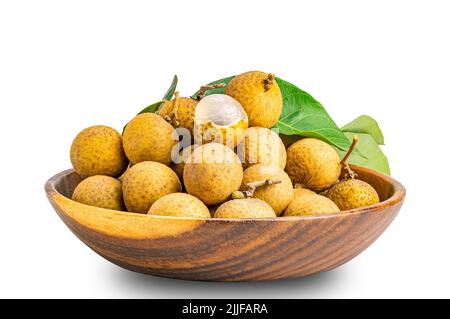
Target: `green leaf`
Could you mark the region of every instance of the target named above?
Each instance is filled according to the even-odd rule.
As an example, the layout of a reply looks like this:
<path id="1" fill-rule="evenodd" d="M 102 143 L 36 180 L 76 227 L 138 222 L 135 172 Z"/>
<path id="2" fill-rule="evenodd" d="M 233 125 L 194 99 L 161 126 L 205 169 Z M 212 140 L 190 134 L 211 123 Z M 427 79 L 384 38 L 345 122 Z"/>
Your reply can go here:
<path id="1" fill-rule="evenodd" d="M 355 134 L 358 135 L 359 139 L 358 145 L 360 148 L 361 152 L 367 156 L 367 159 L 354 152 L 350 156 L 348 162 L 352 164 L 372 169 L 385 174 L 390 175 L 390 169 L 388 160 L 380 148 L 378 144 L 372 136 L 372 135 L 362 133 L 355 133 L 345 132 L 345 134 L 350 141 Z M 345 154 L 346 152 L 339 149 L 337 151 L 342 159 Z"/>
<path id="2" fill-rule="evenodd" d="M 371 135 L 376 142 L 380 145 L 384 145 L 384 137 L 382 132 L 377 122 L 371 117 L 366 115 L 362 115 L 357 118 L 343 127 L 342 126 L 342 131 L 345 132 L 360 133 L 367 134 Z"/>
<path id="3" fill-rule="evenodd" d="M 163 100 L 167 100 L 167 101 L 172 99 L 174 93 L 175 93 L 178 82 L 178 78 L 177 75 L 174 75 L 173 79 L 169 88 L 163 97 L 162 101 Z"/>
<path id="4" fill-rule="evenodd" d="M 312 137 L 320 139 L 342 150 L 347 150 L 351 143 L 331 118 L 322 105 L 309 94 L 290 83 L 278 78 L 276 79 L 281 91 L 283 99 L 283 110 L 280 118 L 278 122 L 274 127 L 278 129 L 280 134 L 289 135 L 299 135 L 305 137 Z"/>
<path id="5" fill-rule="evenodd" d="M 139 112 L 137 115 L 145 113 L 153 113 L 157 111 L 161 105 L 167 101 L 168 100 L 161 100 L 163 101 L 159 101 L 148 106 Z"/>

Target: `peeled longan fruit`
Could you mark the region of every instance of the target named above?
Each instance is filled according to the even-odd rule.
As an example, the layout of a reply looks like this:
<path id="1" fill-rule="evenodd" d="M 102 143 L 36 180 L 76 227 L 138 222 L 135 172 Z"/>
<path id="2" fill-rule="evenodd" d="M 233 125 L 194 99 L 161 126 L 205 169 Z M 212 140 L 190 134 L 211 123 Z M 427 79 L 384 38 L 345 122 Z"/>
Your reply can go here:
<path id="1" fill-rule="evenodd" d="M 286 171 L 294 184 L 298 183 L 309 189 L 316 191 L 320 191 L 328 188 L 337 182 L 341 172 L 340 158 L 335 149 L 328 144 L 320 140 L 313 138 L 306 138 L 296 142 L 289 147 L 287 151 L 287 158 Z"/>
<path id="2" fill-rule="evenodd" d="M 194 150 L 189 160 L 185 165 L 183 175 L 184 185 L 188 193 L 197 197 L 207 205 L 214 205 L 219 204 L 228 199 L 232 192 L 238 190 L 242 182 L 243 172 L 242 166 L 238 157 L 230 148 L 218 143 L 209 143 L 200 146 Z"/>
<path id="3" fill-rule="evenodd" d="M 225 88 L 225 93 L 239 101 L 245 110 L 249 118 L 249 126 L 258 126 L 270 128 L 276 124 L 282 112 L 282 97 L 281 92 L 274 75 L 258 71 L 251 71 L 239 75 L 235 77 L 229 82 Z"/>
<path id="4" fill-rule="evenodd" d="M 289 205 L 285 211 L 283 216 L 287 217 L 292 216 L 301 216 L 323 214 L 327 214 L 336 213 L 340 211 L 338 206 L 332 201 L 326 197 L 316 194 L 305 194 L 302 196 L 296 197 Z"/>
<path id="5" fill-rule="evenodd" d="M 199 100 L 205 97 L 207 91 L 213 89 L 226 86 L 223 84 L 216 84 L 210 85 L 202 86 L 196 95 L 196 98 L 190 97 L 179 97 L 179 91 L 174 92 L 174 98 L 171 100 L 166 102 L 161 105 L 156 113 L 162 117 L 167 121 L 172 124 L 173 127 L 178 128 L 180 127 L 189 130 L 192 138 L 194 131 L 194 121 L 196 109 L 198 104 Z"/>
<path id="6" fill-rule="evenodd" d="M 168 121 L 175 127 L 180 127 L 188 129 L 191 133 L 191 137 L 193 133 L 194 123 L 194 116 L 198 101 L 189 97 L 178 97 L 178 94 L 176 94 L 174 99 L 166 102 L 161 106 L 157 113 L 162 117 Z"/>
<path id="7" fill-rule="evenodd" d="M 219 206 L 215 212 L 213 218 L 259 218 L 276 217 L 275 213 L 270 205 L 262 200 L 255 198 L 246 198 L 242 199 L 234 199 L 226 202 Z"/>
<path id="8" fill-rule="evenodd" d="M 178 136 L 173 127 L 159 115 L 152 113 L 144 113 L 137 116 L 128 123 L 124 131 L 123 138 L 123 145 L 126 155 L 134 165 L 135 164 L 145 161 L 153 161 L 168 165 L 171 161 L 171 152 L 173 147 L 178 141 Z"/>
<path id="9" fill-rule="evenodd" d="M 79 183 L 75 189 L 72 198 L 75 201 L 88 205 L 108 209 L 123 211 L 125 208 L 122 196 L 122 183 L 118 180 L 110 176 L 96 175 L 87 178 Z"/>
<path id="10" fill-rule="evenodd" d="M 167 166 L 157 162 L 147 161 L 132 166 L 123 177 L 123 181 L 122 186 L 124 201 L 128 211 L 138 213 L 147 213 L 152 205 L 159 199 L 165 195 L 182 191 L 181 190 L 181 184 L 175 172 Z"/>
<path id="11" fill-rule="evenodd" d="M 331 200 L 342 210 L 348 210 L 352 209 L 371 205 L 379 203 L 380 199 L 375 189 L 369 184 L 361 180 L 357 179 L 348 179 L 338 183 L 332 187 L 328 190 L 326 196 Z"/>
<path id="12" fill-rule="evenodd" d="M 269 185 L 264 185 L 255 189 L 252 195 L 255 198 L 261 199 L 270 205 L 278 216 L 282 214 L 286 207 L 290 204 L 294 197 L 294 190 L 289 176 L 281 169 L 277 166 L 271 165 L 258 164 L 250 167 L 244 171 L 243 179 L 241 187 L 241 190 L 246 189 L 247 185 L 258 181 L 275 180 L 280 181 L 280 183 Z"/>
<path id="13" fill-rule="evenodd" d="M 248 127 L 248 117 L 245 111 L 239 102 L 230 96 L 223 94 L 211 94 L 201 99 L 198 104 L 195 112 L 194 127 L 194 139 L 196 143 L 207 143 L 212 142 L 221 143 L 230 147 L 234 148 L 241 142 L 245 135 Z"/>
<path id="14" fill-rule="evenodd" d="M 153 204 L 148 212 L 149 215 L 156 215 L 178 217 L 208 218 L 212 217 L 207 207 L 197 198 L 191 195 L 183 193 L 173 193 L 164 196 L 159 199 Z"/>
<path id="15" fill-rule="evenodd" d="M 70 154 L 71 162 L 75 171 L 83 177 L 87 177 L 95 175 L 106 175 L 115 177 L 121 175 L 125 170 L 128 164 L 128 160 L 125 155 L 122 145 L 122 138 L 119 132 L 114 129 L 107 126 L 92 126 L 81 131 L 74 140 L 71 146 Z"/>
<path id="16" fill-rule="evenodd" d="M 278 166 L 282 169 L 284 169 L 286 165 L 286 149 L 281 139 L 276 133 L 269 129 L 261 127 L 250 127 L 247 132 L 243 141 L 238 145 L 237 152 L 243 163 L 244 169 L 256 164 L 269 164 Z"/>

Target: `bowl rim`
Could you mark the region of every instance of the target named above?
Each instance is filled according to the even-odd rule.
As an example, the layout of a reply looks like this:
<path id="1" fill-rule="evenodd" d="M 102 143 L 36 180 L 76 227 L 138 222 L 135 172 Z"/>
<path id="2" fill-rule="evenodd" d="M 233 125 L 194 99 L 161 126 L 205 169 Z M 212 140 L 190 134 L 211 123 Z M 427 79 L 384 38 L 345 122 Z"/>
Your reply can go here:
<path id="1" fill-rule="evenodd" d="M 349 165 L 359 171 L 363 171 L 367 174 L 374 175 L 393 186 L 393 194 L 387 199 L 376 204 L 350 210 L 342 211 L 338 213 L 315 215 L 276 217 L 252 218 L 205 218 L 183 217 L 141 214 L 133 212 L 119 211 L 91 206 L 74 201 L 70 198 L 60 193 L 56 188 L 56 183 L 62 178 L 74 173 L 74 169 L 67 169 L 56 174 L 47 180 L 44 187 L 48 197 L 54 194 L 57 194 L 76 204 L 95 208 L 101 211 L 127 216 L 132 216 L 142 218 L 146 217 L 153 219 L 179 220 L 210 222 L 225 222 L 229 223 L 244 222 L 268 222 L 266 221 L 278 222 L 321 219 L 338 218 L 353 215 L 357 215 L 380 211 L 384 208 L 393 206 L 403 201 L 406 195 L 406 189 L 400 182 L 390 176 L 384 174 L 371 169 L 355 165 Z"/>

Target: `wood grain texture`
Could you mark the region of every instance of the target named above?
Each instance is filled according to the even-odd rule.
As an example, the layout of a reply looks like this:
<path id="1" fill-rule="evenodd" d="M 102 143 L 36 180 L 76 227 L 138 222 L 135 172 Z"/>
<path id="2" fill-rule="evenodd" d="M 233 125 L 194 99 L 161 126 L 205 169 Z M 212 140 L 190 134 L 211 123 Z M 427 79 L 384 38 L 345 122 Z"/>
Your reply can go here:
<path id="1" fill-rule="evenodd" d="M 217 281 L 245 281 L 272 280 L 304 276 L 332 269 L 355 257 L 379 237 L 396 216 L 404 200 L 405 190 L 401 184 L 389 177 L 364 168 L 353 167 L 358 173 L 360 178 L 370 183 L 378 192 L 382 202 L 372 206 L 332 215 L 255 219 L 196 219 L 143 215 L 91 207 L 68 199 L 81 179 L 71 170 L 65 171 L 54 176 L 47 182 L 45 187 L 48 198 L 59 216 L 73 233 L 88 246 L 103 257 L 124 268 L 135 271 L 159 276 L 192 280 Z"/>

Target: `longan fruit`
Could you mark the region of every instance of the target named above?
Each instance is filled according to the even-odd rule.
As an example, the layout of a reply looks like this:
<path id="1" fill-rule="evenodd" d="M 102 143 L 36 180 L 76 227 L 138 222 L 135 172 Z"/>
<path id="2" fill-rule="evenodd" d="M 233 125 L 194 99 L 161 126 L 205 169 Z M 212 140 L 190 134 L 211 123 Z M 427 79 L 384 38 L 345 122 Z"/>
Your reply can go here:
<path id="1" fill-rule="evenodd" d="M 122 183 L 113 177 L 101 175 L 94 175 L 96 176 L 91 176 L 80 182 L 75 189 L 72 195 L 72 200 L 88 205 L 113 210 L 124 211 L 125 207 L 122 196 Z"/>
<path id="2" fill-rule="evenodd" d="M 183 180 L 187 193 L 196 196 L 207 205 L 214 205 L 222 203 L 230 197 L 231 193 L 239 189 L 243 176 L 243 170 L 239 159 L 235 153 L 228 147 L 218 143 L 209 143 L 200 146 L 193 151 L 189 160 L 185 165 L 183 175 Z"/>
<path id="3" fill-rule="evenodd" d="M 326 143 L 318 139 L 312 138 L 304 138 L 291 145 L 287 150 L 287 158 L 286 171 L 294 184 L 298 183 L 309 189 L 316 191 L 320 191 L 329 188 L 337 182 L 341 172 L 341 167 L 339 155 L 333 147 Z"/>
<path id="4" fill-rule="evenodd" d="M 184 193 L 173 193 L 164 196 L 160 198 L 153 204 L 148 212 L 149 215 L 156 215 L 178 217 L 207 218 L 210 218 L 211 216 L 207 206 L 204 203 L 194 196 Z"/>
<path id="5" fill-rule="evenodd" d="M 249 126 L 259 126 L 267 128 L 273 127 L 277 122 L 281 114 L 283 101 L 280 89 L 273 74 L 269 74 L 259 71 L 251 71 L 239 75 L 235 77 L 229 82 L 225 88 L 225 94 L 229 95 L 239 101 L 247 113 L 249 120 Z"/>
<path id="6" fill-rule="evenodd" d="M 159 115 L 152 113 L 143 113 L 132 119 L 127 125 L 123 134 L 123 146 L 126 154 L 133 165 L 145 161 L 152 161 L 161 163 L 167 165 L 171 163 L 171 153 L 173 148 L 178 141 L 178 136 L 174 128 Z"/>
<path id="7" fill-rule="evenodd" d="M 340 211 L 338 206 L 332 201 L 326 197 L 316 194 L 305 194 L 302 196 L 296 197 L 289 205 L 285 211 L 283 216 L 287 217 L 292 216 L 300 216 L 315 215 L 336 213 Z"/>
<path id="8" fill-rule="evenodd" d="M 122 145 L 122 138 L 119 132 L 110 127 L 98 125 L 87 128 L 80 132 L 76 137 L 71 145 L 70 154 L 71 162 L 75 171 L 83 178 L 96 175 L 106 175 L 114 177 L 121 175 L 126 169 L 128 164 L 128 160 L 124 152 Z"/>
<path id="9" fill-rule="evenodd" d="M 380 199 L 375 189 L 369 184 L 361 180 L 357 179 L 348 179 L 338 183 L 332 187 L 328 190 L 326 196 L 330 199 L 342 210 L 348 210 L 371 205 L 379 203 Z"/>
<path id="10" fill-rule="evenodd" d="M 124 176 L 122 186 L 124 201 L 128 211 L 138 213 L 147 213 L 152 205 L 159 199 L 165 195 L 178 192 L 181 192 L 181 184 L 175 172 L 167 166 L 157 162 L 145 161 L 132 166 Z"/>
<path id="11" fill-rule="evenodd" d="M 265 202 L 259 199 L 255 198 L 245 198 L 243 199 L 234 199 L 226 202 L 219 206 L 215 212 L 214 218 L 264 218 L 277 217 L 271 206 Z"/>

